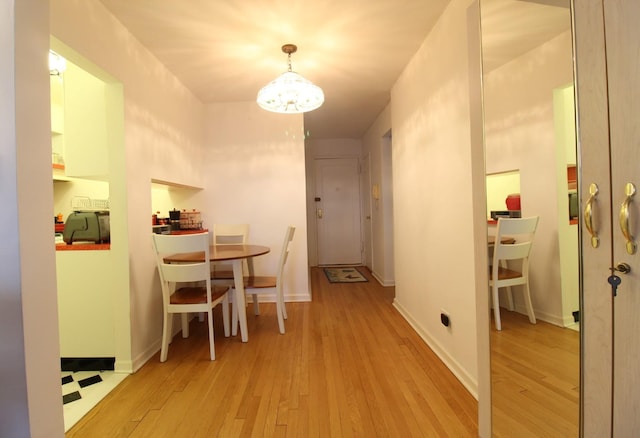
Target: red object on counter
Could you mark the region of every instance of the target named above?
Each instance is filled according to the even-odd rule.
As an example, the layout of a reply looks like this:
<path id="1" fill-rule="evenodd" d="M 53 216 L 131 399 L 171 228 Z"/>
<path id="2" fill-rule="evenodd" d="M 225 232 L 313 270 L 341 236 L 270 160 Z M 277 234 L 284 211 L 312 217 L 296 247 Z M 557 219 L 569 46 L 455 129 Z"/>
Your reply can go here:
<path id="1" fill-rule="evenodd" d="M 54 229 L 55 233 L 62 233 L 64 230 L 65 223 L 57 223 L 54 225 Z"/>
<path id="2" fill-rule="evenodd" d="M 511 194 L 507 196 L 506 201 L 506 205 L 508 210 L 511 211 L 517 211 L 521 210 L 521 205 L 520 194 Z"/>

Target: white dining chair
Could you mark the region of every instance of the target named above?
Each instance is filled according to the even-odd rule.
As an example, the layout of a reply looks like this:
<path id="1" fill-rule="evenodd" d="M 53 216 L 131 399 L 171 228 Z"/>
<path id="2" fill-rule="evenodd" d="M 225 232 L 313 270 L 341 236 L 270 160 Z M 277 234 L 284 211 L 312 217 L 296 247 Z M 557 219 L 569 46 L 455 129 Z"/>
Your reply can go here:
<path id="1" fill-rule="evenodd" d="M 249 230 L 250 228 L 249 224 L 214 224 L 212 228 L 212 240 L 214 245 L 221 245 L 244 244 L 248 243 Z M 232 285 L 233 278 L 233 270 L 230 264 L 222 262 L 215 262 L 212 266 L 211 276 L 213 280 L 230 280 L 225 283 Z M 253 265 L 251 261 L 245 261 L 243 264 L 243 269 L 246 275 L 251 275 L 253 272 Z M 224 281 L 218 281 L 217 284 L 224 284 Z"/>
<path id="2" fill-rule="evenodd" d="M 210 249 L 208 232 L 199 234 L 173 235 L 153 234 L 153 243 L 161 285 L 163 301 L 163 328 L 160 361 L 165 363 L 168 353 L 168 348 L 172 335 L 173 314 L 181 314 L 182 319 L 182 333 L 184 338 L 189 337 L 189 328 L 188 313 L 206 313 L 208 321 L 210 359 L 215 361 L 213 307 L 222 304 L 224 333 L 226 338 L 230 335 L 229 316 L 229 304 L 228 293 L 231 288 L 227 285 L 212 285 L 210 273 Z M 184 254 L 204 251 L 204 261 L 195 263 L 168 263 L 163 259 L 170 255 Z"/>
<path id="3" fill-rule="evenodd" d="M 495 325 L 497 330 L 501 330 L 499 294 L 499 288 L 507 288 L 509 308 L 513 310 L 513 301 L 512 286 L 522 285 L 525 307 L 531 324 L 536 324 L 536 318 L 534 313 L 530 294 L 529 279 L 529 257 L 539 218 L 538 216 L 523 218 L 499 218 L 498 221 L 494 246 L 492 264 L 489 269 L 489 282 L 492 297 Z M 506 238 L 508 237 L 515 239 L 515 241 Z"/>
<path id="4" fill-rule="evenodd" d="M 288 226 L 286 230 L 278 261 L 277 271 L 274 276 L 260 276 L 252 275 L 244 277 L 244 283 L 245 293 L 252 296 L 252 300 L 254 304 L 254 313 L 259 316 L 259 301 L 258 294 L 262 292 L 266 289 L 274 289 L 278 324 L 280 333 L 284 335 L 285 331 L 284 320 L 288 318 L 285 305 L 283 284 L 284 272 L 284 268 L 288 259 L 290 248 L 295 232 L 295 226 Z M 237 312 L 233 312 L 232 323 L 232 330 L 235 332 L 237 325 Z"/>

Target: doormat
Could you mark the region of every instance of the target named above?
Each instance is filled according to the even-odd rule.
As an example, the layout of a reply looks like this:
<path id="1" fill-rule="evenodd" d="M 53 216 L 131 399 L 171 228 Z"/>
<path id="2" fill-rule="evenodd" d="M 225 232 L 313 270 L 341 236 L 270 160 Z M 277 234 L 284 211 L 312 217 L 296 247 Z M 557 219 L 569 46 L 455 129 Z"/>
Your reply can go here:
<path id="1" fill-rule="evenodd" d="M 354 267 L 338 267 L 336 268 L 323 268 L 326 276 L 330 283 L 342 283 L 365 282 L 369 281 Z"/>

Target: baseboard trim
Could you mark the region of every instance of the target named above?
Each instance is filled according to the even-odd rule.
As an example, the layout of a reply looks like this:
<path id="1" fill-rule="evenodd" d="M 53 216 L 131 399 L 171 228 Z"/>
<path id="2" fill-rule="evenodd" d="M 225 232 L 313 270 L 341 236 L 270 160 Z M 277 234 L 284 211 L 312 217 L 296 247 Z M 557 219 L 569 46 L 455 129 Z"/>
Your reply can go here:
<path id="1" fill-rule="evenodd" d="M 96 357 L 88 358 L 90 357 L 75 358 L 64 357 L 60 359 L 61 363 L 61 371 L 69 371 L 73 372 L 84 371 L 115 371 L 115 357 Z"/>
<path id="2" fill-rule="evenodd" d="M 418 324 L 416 320 L 411 317 L 411 314 L 394 299 L 393 305 L 400 313 L 404 318 L 447 367 L 456 377 L 475 399 L 478 400 L 478 381 L 470 376 L 466 371 L 454 358 L 450 356 L 446 350 Z"/>
<path id="3" fill-rule="evenodd" d="M 390 287 L 395 286 L 395 281 L 389 281 L 385 280 L 379 276 L 376 272 L 371 271 L 372 276 L 378 281 L 378 283 L 384 287 Z"/>

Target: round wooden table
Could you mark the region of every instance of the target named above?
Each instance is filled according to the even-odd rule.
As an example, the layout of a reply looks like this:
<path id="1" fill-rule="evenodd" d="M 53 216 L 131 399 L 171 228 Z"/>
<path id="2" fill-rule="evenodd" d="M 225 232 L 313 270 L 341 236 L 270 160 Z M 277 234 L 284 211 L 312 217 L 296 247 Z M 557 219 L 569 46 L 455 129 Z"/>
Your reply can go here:
<path id="1" fill-rule="evenodd" d="M 231 261 L 233 266 L 235 295 L 242 342 L 247 342 L 248 340 L 244 283 L 244 277 L 242 264 L 242 260 L 266 254 L 270 252 L 270 248 L 265 246 L 244 244 L 236 244 L 230 245 L 220 244 L 220 245 L 210 245 L 210 262 L 223 261 Z M 204 252 L 195 252 L 197 253 L 182 254 L 164 257 L 164 260 L 169 263 L 200 262 L 204 261 Z M 236 330 L 236 326 L 231 329 Z"/>

